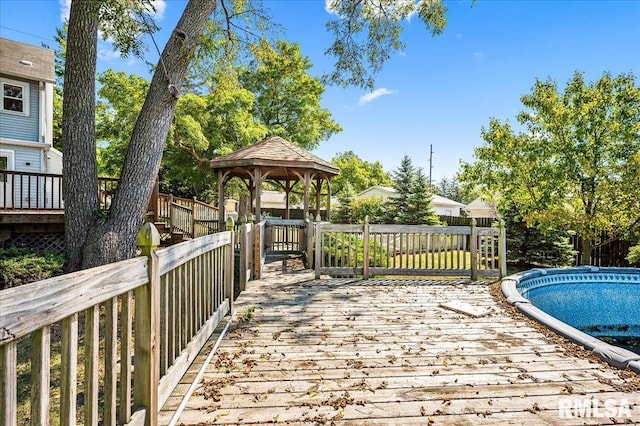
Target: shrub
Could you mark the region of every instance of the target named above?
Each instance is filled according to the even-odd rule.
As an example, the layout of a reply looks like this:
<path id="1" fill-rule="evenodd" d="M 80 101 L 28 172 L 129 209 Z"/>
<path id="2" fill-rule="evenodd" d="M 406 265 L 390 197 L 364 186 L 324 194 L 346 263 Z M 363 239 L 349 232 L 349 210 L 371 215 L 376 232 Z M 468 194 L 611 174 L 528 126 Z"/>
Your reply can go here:
<path id="1" fill-rule="evenodd" d="M 355 234 L 337 232 L 339 233 L 324 234 L 324 243 L 323 248 L 325 261 L 325 265 L 330 264 L 335 267 L 361 267 L 364 263 L 364 240 L 359 236 Z M 368 266 L 374 266 L 387 267 L 387 253 L 385 248 L 379 245 L 375 245 L 374 239 L 369 239 L 369 247 Z"/>
<path id="2" fill-rule="evenodd" d="M 64 258 L 61 254 L 49 251 L 35 251 L 24 248 L 11 247 L 6 249 L 0 248 L 0 290 L 17 286 L 31 282 L 42 280 L 57 275 L 61 274 L 63 270 Z"/>
<path id="3" fill-rule="evenodd" d="M 630 263 L 632 265 L 636 265 L 640 266 L 640 244 L 634 246 L 632 246 L 629 251 L 628 255 L 626 258 Z"/>

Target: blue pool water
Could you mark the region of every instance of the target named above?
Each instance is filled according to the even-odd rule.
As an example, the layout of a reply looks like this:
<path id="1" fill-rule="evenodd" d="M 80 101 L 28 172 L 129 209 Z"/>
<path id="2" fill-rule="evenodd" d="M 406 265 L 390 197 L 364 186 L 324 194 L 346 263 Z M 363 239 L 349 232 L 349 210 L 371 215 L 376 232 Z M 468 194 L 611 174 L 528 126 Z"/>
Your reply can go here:
<path id="1" fill-rule="evenodd" d="M 612 344 L 620 346 L 640 354 L 640 288 L 640 269 L 632 268 L 570 268 L 566 269 L 536 270 L 523 274 L 516 286 L 519 293 L 537 308 L 563 322 L 583 332 Z"/>

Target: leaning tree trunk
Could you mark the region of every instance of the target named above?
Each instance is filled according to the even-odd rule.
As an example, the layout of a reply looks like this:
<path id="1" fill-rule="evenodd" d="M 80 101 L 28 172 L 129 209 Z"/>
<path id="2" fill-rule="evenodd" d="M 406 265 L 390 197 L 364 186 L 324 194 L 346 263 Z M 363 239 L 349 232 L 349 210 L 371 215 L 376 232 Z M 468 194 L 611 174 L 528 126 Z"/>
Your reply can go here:
<path id="1" fill-rule="evenodd" d="M 64 153 L 63 162 L 64 173 L 63 188 L 63 197 L 65 204 L 65 246 L 67 257 L 65 269 L 69 271 L 80 269 L 82 262 L 82 250 L 85 243 L 88 231 L 94 219 L 95 211 L 98 207 L 97 180 L 97 168 L 95 150 L 95 78 L 97 51 L 98 17 L 99 2 L 75 0 L 71 3 L 67 40 L 67 51 L 65 64 L 62 135 Z"/>
<path id="2" fill-rule="evenodd" d="M 198 39 L 216 6 L 216 0 L 190 0 L 171 37 L 165 47 L 155 71 L 145 102 L 135 125 L 116 192 L 111 205 L 108 217 L 105 222 L 91 229 L 84 250 L 83 267 L 92 267 L 129 258 L 135 255 L 137 233 L 144 220 L 155 179 L 158 173 L 167 135 L 173 118 L 182 83 Z"/>

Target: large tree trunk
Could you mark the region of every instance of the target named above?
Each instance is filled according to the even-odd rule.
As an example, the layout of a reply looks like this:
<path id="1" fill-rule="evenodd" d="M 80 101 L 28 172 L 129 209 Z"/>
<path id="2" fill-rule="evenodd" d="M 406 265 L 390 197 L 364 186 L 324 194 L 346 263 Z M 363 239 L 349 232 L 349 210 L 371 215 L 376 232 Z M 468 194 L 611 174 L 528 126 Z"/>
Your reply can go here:
<path id="1" fill-rule="evenodd" d="M 155 72 L 144 104 L 136 123 L 127 152 L 118 187 L 113 199 L 107 220 L 90 230 L 84 250 L 83 267 L 90 267 L 126 259 L 135 255 L 137 233 L 144 220 L 155 179 L 158 173 L 167 135 L 172 121 L 183 80 L 198 39 L 216 6 L 216 0 L 191 0 L 187 5 L 184 12 L 164 50 Z"/>
<path id="2" fill-rule="evenodd" d="M 581 240 L 581 244 L 580 251 L 581 249 L 580 262 L 581 265 L 591 265 L 591 259 L 592 241 L 591 237 L 585 237 L 583 236 Z"/>
<path id="3" fill-rule="evenodd" d="M 67 41 L 67 50 L 65 67 L 62 129 L 62 137 L 64 153 L 63 164 L 65 177 L 63 183 L 63 194 L 65 205 L 65 245 L 67 257 L 66 270 L 71 271 L 79 269 L 82 264 L 82 250 L 90 227 L 94 219 L 95 211 L 98 207 L 96 149 L 95 144 L 95 78 L 97 51 L 98 13 L 99 3 L 94 1 L 74 0 L 71 5 Z"/>

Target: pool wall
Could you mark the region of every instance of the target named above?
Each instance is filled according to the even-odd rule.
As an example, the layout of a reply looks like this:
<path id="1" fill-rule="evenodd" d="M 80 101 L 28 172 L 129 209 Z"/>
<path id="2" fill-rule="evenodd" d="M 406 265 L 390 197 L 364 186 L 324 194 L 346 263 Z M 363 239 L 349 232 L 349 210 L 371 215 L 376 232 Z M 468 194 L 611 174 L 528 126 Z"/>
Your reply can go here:
<path id="1" fill-rule="evenodd" d="M 610 283 L 616 280 L 633 285 L 640 285 L 640 269 L 633 268 L 577 267 L 578 268 L 548 269 L 534 269 L 507 277 L 502 280 L 502 291 L 508 302 L 529 317 L 543 324 L 552 330 L 580 344 L 611 365 L 623 369 L 627 368 L 640 373 L 640 355 L 625 349 L 611 345 L 573 327 L 535 306 L 532 301 L 523 296 L 535 289 L 558 284 L 565 285 L 591 283 Z M 640 307 L 640 301 L 626 300 L 634 308 Z M 621 318 L 615 318 L 610 321 L 620 321 Z M 623 311 L 618 315 L 626 315 Z"/>

